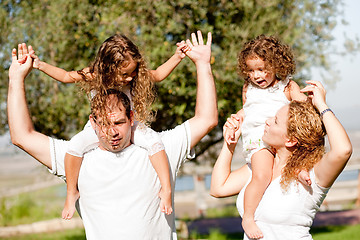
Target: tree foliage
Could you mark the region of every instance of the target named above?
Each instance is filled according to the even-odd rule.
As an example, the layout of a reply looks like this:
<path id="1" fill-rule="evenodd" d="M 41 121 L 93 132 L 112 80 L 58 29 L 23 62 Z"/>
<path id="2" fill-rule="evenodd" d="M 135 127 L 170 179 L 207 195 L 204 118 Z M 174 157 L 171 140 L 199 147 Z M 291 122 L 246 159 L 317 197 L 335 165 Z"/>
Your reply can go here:
<path id="1" fill-rule="evenodd" d="M 241 89 L 244 82 L 237 75 L 237 54 L 245 42 L 261 34 L 275 35 L 294 48 L 298 68 L 295 80 L 299 82 L 309 75 L 310 66 L 318 66 L 328 68 L 329 47 L 333 39 L 331 33 L 337 22 L 337 17 L 341 14 L 342 4 L 340 0 L 246 0 L 227 1 L 223 0 L 156 0 L 152 1 L 140 0 L 105 1 L 101 0 L 30 0 L 26 1 L 16 0 L 0 0 L 1 33 L 0 38 L 0 68 L 1 74 L 0 83 L 1 131 L 6 131 L 6 106 L 7 72 L 10 62 L 10 53 L 17 43 L 26 42 L 32 45 L 42 60 L 68 70 L 77 70 L 87 66 L 94 58 L 98 48 L 106 38 L 116 33 L 122 33 L 130 37 L 139 47 L 148 62 L 149 68 L 155 68 L 168 59 L 176 49 L 175 43 L 190 37 L 190 33 L 199 29 L 204 33 L 211 31 L 213 35 L 212 66 L 217 88 L 219 113 L 219 126 L 199 145 L 198 152 L 202 152 L 206 148 L 221 139 L 221 129 L 228 116 L 242 107 Z M 46 134 L 62 138 L 67 138 L 79 131 L 87 120 L 89 109 L 87 100 L 76 85 L 67 85 L 56 82 L 41 72 L 34 70 L 26 81 L 28 101 L 36 129 Z M 185 59 L 167 79 L 157 85 L 158 99 L 154 107 L 157 112 L 157 119 L 152 125 L 154 129 L 161 130 L 171 128 L 194 115 L 196 88 L 196 76 L 195 67 L 189 59 Z"/>

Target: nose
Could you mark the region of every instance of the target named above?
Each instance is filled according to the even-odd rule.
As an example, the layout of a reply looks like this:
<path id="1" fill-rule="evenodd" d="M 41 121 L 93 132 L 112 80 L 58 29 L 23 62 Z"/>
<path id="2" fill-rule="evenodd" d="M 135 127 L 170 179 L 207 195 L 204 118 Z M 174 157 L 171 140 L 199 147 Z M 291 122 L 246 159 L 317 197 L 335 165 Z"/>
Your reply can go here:
<path id="1" fill-rule="evenodd" d="M 108 130 L 108 134 L 112 137 L 116 136 L 118 133 L 117 128 L 114 126 L 110 126 Z"/>
<path id="2" fill-rule="evenodd" d="M 272 118 L 268 118 L 265 122 L 266 125 L 269 126 L 270 126 L 270 123 L 274 117 L 270 117 Z"/>

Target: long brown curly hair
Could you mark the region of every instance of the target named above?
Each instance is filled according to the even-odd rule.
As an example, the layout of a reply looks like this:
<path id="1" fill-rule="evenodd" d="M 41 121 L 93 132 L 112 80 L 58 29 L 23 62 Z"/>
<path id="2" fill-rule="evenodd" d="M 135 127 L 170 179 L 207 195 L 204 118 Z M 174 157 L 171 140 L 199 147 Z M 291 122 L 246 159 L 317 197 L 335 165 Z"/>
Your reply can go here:
<path id="1" fill-rule="evenodd" d="M 326 148 L 324 147 L 326 131 L 324 125 L 321 120 L 320 115 L 311 102 L 292 101 L 289 105 L 287 136 L 291 139 L 296 139 L 297 143 L 294 150 L 288 159 L 282 171 L 280 183 L 283 190 L 288 190 L 290 182 L 297 181 L 297 175 L 302 170 L 311 170 L 314 166 L 323 156 Z"/>
<path id="2" fill-rule="evenodd" d="M 120 34 L 115 34 L 104 41 L 99 49 L 94 62 L 89 67 L 89 72 L 81 70 L 77 72 L 82 75 L 83 81 L 79 82 L 90 98 L 95 93 L 105 97 L 94 98 L 92 104 L 93 107 L 99 109 L 101 116 L 105 116 L 105 107 L 104 107 L 107 89 L 117 89 L 122 90 L 125 84 L 122 78 L 121 69 L 126 66 L 131 59 L 137 63 L 136 76 L 130 81 L 130 93 L 134 107 L 136 120 L 140 121 L 146 124 L 153 120 L 153 111 L 151 111 L 151 106 L 155 99 L 154 85 L 152 80 L 153 76 L 147 68 L 144 60 L 137 46 L 129 39 L 125 36 Z"/>
<path id="3" fill-rule="evenodd" d="M 273 36 L 260 35 L 254 39 L 246 43 L 243 48 L 238 55 L 238 71 L 239 75 L 245 79 L 245 81 L 249 81 L 249 70 L 246 61 L 249 59 L 258 57 L 265 62 L 265 66 L 267 71 L 275 73 L 276 80 L 284 80 L 290 75 L 295 73 L 296 66 L 293 53 L 291 49 L 288 45 L 282 43 L 280 40 Z"/>

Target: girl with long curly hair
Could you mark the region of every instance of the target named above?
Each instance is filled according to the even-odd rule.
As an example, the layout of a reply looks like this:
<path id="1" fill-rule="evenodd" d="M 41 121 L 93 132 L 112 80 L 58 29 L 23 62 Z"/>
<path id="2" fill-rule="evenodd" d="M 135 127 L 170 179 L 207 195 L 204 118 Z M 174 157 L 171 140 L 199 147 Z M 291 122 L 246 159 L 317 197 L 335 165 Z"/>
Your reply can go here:
<path id="1" fill-rule="evenodd" d="M 293 101 L 279 109 L 274 117 L 267 120 L 262 140 L 274 149 L 276 153 L 270 175 L 271 180 L 257 207 L 255 214 L 256 223 L 263 233 L 262 239 L 266 240 L 285 239 L 298 240 L 303 239 L 312 240 L 311 235 L 309 231 L 315 216 L 332 185 L 345 167 L 352 153 L 352 146 L 346 131 L 328 106 L 325 100 L 326 92 L 321 83 L 316 81 L 307 81 L 308 85 L 300 91 L 308 93 L 310 101 Z M 239 118 L 233 115 L 224 126 L 224 137 L 226 132 L 235 130 L 234 143 L 229 144 L 225 142 L 213 170 L 210 194 L 216 197 L 224 197 L 238 194 L 236 205 L 241 216 L 244 216 L 244 205 L 246 190 L 250 181 L 252 173 L 250 166 L 246 165 L 239 169 L 231 171 L 231 164 L 237 141 L 242 133 L 241 124 L 245 123 Z M 306 170 L 310 177 L 310 185 L 297 182 L 298 174 L 300 170 Z M 326 133 L 328 137 L 330 148 L 325 154 L 324 146 Z M 244 239 L 252 238 L 245 234 Z"/>
<path id="2" fill-rule="evenodd" d="M 243 229 L 250 238 L 259 238 L 263 236 L 261 231 L 257 226 L 254 220 L 254 214 L 257 206 L 260 201 L 263 194 L 271 180 L 271 175 L 274 158 L 274 152 L 262 140 L 266 119 L 275 115 L 278 109 L 287 104 L 292 100 L 306 101 L 306 95 L 300 92 L 300 88 L 295 82 L 291 80 L 291 75 L 294 74 L 296 66 L 291 48 L 273 36 L 260 35 L 256 38 L 246 43 L 238 56 L 239 75 L 245 79 L 242 91 L 243 103 L 243 108 L 237 114 L 238 118 L 243 118 L 242 131 L 243 153 L 246 163 L 251 164 L 252 172 L 252 179 L 246 190 L 244 203 L 245 211 L 242 222 Z M 234 136 L 234 132 L 228 132 L 224 139 L 230 144 Z M 300 176 L 305 175 L 306 180 L 306 172 L 302 171 Z"/>
<path id="3" fill-rule="evenodd" d="M 71 83 L 78 82 L 88 95 L 96 109 L 100 109 L 99 115 L 103 125 L 110 124 L 105 120 L 107 119 L 105 106 L 107 93 L 108 89 L 118 89 L 125 93 L 130 98 L 136 121 L 132 130 L 132 142 L 148 150 L 150 160 L 159 177 L 162 188 L 159 194 L 160 198 L 160 207 L 163 212 L 167 214 L 172 214 L 170 175 L 169 172 L 168 160 L 162 143 L 157 133 L 146 126 L 154 118 L 150 106 L 155 101 L 154 82 L 159 82 L 166 78 L 185 56 L 185 52 L 189 49 L 184 41 L 177 43 L 177 48 L 175 54 L 167 61 L 155 70 L 148 70 L 144 60 L 138 48 L 130 39 L 123 35 L 115 34 L 104 41 L 100 47 L 93 63 L 88 67 L 78 71 L 66 71 L 39 60 L 32 48 L 30 50 L 30 55 L 34 60 L 33 67 L 42 71 L 56 80 L 65 83 Z M 67 184 L 67 195 L 65 205 L 61 215 L 65 219 L 71 219 L 75 211 L 75 203 L 79 196 L 77 185 L 78 177 L 84 153 L 98 146 L 99 141 L 90 124 L 87 124 L 82 131 L 73 137 L 69 148 L 65 157 L 65 168 Z"/>

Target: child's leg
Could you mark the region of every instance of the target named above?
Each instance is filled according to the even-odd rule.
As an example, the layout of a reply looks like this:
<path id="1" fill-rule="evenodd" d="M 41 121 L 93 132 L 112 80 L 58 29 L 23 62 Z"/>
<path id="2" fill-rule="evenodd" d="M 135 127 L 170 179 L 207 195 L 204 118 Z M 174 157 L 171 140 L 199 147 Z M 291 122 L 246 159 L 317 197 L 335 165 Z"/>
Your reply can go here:
<path id="1" fill-rule="evenodd" d="M 243 228 L 245 232 L 249 238 L 262 238 L 263 234 L 256 224 L 254 220 L 254 214 L 257 207 L 267 187 L 271 181 L 272 176 L 272 172 L 274 157 L 270 151 L 266 149 L 262 149 L 252 155 L 251 161 L 252 173 L 252 177 L 251 181 L 247 187 L 245 191 L 244 200 L 244 213 L 242 223 Z"/>
<path id="2" fill-rule="evenodd" d="M 65 165 L 66 180 L 67 186 L 67 194 L 65 203 L 64 208 L 62 212 L 62 218 L 66 220 L 67 220 L 71 219 L 76 209 L 75 210 L 75 205 L 76 201 L 79 197 L 79 192 L 77 186 L 78 178 L 80 169 L 82 162 L 82 157 L 73 156 L 73 155 L 66 153 L 64 161 Z"/>
<path id="3" fill-rule="evenodd" d="M 171 190 L 170 176 L 168 159 L 164 150 L 162 150 L 158 152 L 149 157 L 152 164 L 159 178 L 161 186 L 161 190 L 159 194 L 160 199 L 161 199 L 160 203 L 160 207 L 161 211 L 168 215 L 172 213 L 172 209 Z"/>

